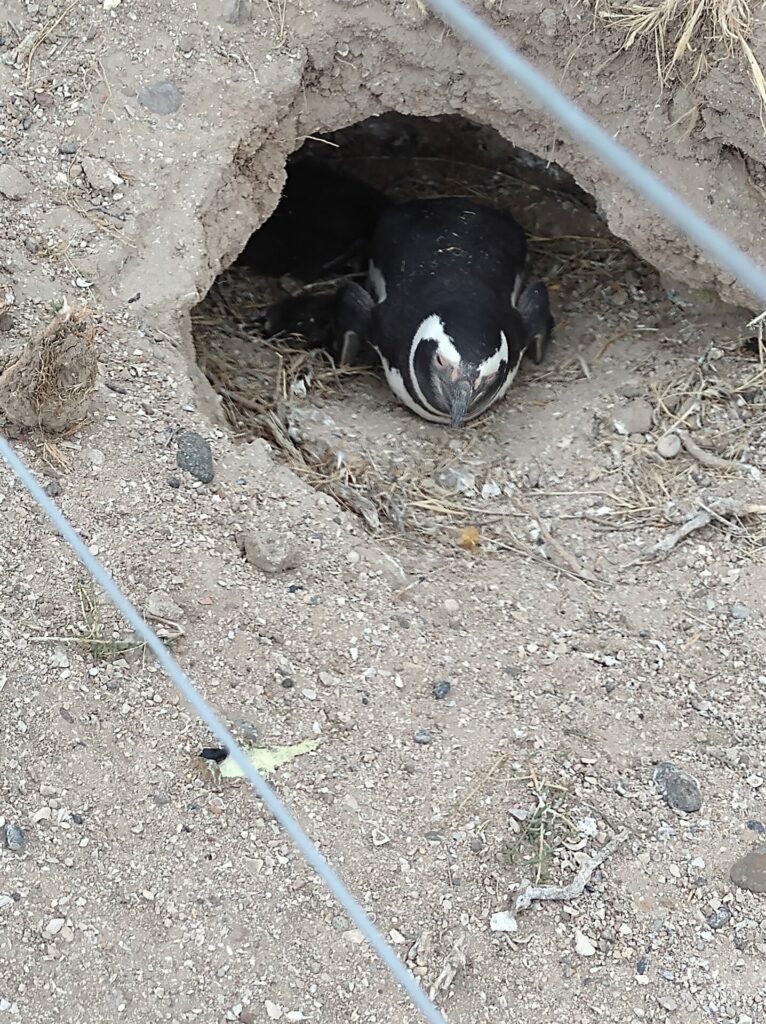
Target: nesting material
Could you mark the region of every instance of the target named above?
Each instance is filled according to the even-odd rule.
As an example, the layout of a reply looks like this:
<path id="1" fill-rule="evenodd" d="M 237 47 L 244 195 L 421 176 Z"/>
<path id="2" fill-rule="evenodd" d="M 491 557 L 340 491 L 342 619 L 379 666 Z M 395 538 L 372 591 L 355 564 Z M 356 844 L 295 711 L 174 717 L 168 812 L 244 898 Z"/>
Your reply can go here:
<path id="1" fill-rule="evenodd" d="M 47 434 L 60 434 L 72 429 L 86 418 L 95 386 L 97 363 L 95 329 L 86 309 L 74 311 L 66 304 L 53 320 L 28 341 L 17 358 L 11 362 L 0 376 L 0 412 L 16 426 L 39 430 Z"/>

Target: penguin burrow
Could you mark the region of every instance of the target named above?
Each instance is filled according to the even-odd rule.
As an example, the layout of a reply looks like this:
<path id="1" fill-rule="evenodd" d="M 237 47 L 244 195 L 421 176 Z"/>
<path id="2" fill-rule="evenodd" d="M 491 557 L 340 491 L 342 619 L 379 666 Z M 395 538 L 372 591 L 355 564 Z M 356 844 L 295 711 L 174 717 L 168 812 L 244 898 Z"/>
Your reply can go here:
<path id="1" fill-rule="evenodd" d="M 380 469 L 379 435 L 389 426 L 403 436 L 398 458 L 421 442 L 423 429 L 436 448 L 464 436 L 492 457 L 483 435 L 517 437 L 530 384 L 565 375 L 583 335 L 580 316 L 609 330 L 617 305 L 628 318 L 657 284 L 657 274 L 611 233 L 593 199 L 558 165 L 515 147 L 494 131 L 455 115 L 420 119 L 390 113 L 308 141 L 289 156 L 281 196 L 271 216 L 254 231 L 232 266 L 220 276 L 192 317 L 198 358 L 239 436 L 266 436 L 290 458 L 308 459 L 314 483 L 320 470 L 347 502 L 366 470 L 348 468 L 373 462 Z M 376 511 L 353 501 L 371 525 L 398 515 L 388 498 L 392 474 L 369 492 Z"/>

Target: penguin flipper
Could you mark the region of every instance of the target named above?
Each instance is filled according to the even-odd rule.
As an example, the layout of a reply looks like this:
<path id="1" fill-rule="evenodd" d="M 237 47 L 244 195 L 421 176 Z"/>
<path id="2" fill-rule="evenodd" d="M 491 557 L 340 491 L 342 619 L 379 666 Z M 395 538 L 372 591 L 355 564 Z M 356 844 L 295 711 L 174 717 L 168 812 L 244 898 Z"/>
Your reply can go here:
<path id="1" fill-rule="evenodd" d="M 527 348 L 536 364 L 540 364 L 544 358 L 555 322 L 551 314 L 549 294 L 545 284 L 541 280 L 528 284 L 518 299 L 517 309 L 523 324 Z"/>
<path id="2" fill-rule="evenodd" d="M 335 313 L 337 334 L 336 360 L 342 365 L 352 365 L 358 362 L 360 355 L 367 347 L 373 311 L 375 304 L 373 299 L 366 290 L 354 282 L 350 282 L 340 289 L 337 296 Z"/>

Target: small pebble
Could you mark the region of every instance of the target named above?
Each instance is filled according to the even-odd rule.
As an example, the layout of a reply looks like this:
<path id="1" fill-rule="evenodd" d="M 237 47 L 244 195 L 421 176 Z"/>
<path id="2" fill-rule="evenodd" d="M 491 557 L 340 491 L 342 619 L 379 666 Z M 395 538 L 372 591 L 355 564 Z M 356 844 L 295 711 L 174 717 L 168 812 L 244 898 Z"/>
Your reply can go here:
<path id="1" fill-rule="evenodd" d="M 167 481 L 168 486 L 173 489 L 179 489 L 181 485 L 181 480 L 177 477 L 169 477 Z"/>
<path id="2" fill-rule="evenodd" d="M 729 923 L 732 917 L 732 912 L 727 906 L 722 905 L 707 917 L 707 923 L 711 930 L 719 930 L 724 927 Z"/>
<path id="3" fill-rule="evenodd" d="M 63 141 L 59 146 L 59 153 L 62 155 L 74 155 L 77 151 L 77 143 L 70 141 Z"/>
<path id="4" fill-rule="evenodd" d="M 735 862 L 730 871 L 731 881 L 738 887 L 754 893 L 766 893 L 766 844 L 757 847 Z"/>
<path id="5" fill-rule="evenodd" d="M 151 618 L 174 623 L 180 623 L 186 618 L 183 611 L 166 592 L 158 590 L 150 593 L 146 600 L 144 608 L 147 615 Z"/>
<path id="6" fill-rule="evenodd" d="M 668 1012 L 673 1012 L 678 1009 L 678 1002 L 671 996 L 661 996 L 658 1001 L 660 1006 Z"/>
<path id="7" fill-rule="evenodd" d="M 144 86 L 138 93 L 138 103 L 155 114 L 166 115 L 176 112 L 180 107 L 182 100 L 182 96 L 175 84 L 169 81 L 160 81 Z"/>
<path id="8" fill-rule="evenodd" d="M 437 472 L 434 476 L 434 480 L 437 485 L 443 489 L 455 493 L 471 493 L 475 488 L 475 479 L 474 475 L 467 471 L 456 467 L 448 467 Z"/>
<path id="9" fill-rule="evenodd" d="M 442 700 L 446 698 L 450 692 L 451 688 L 451 683 L 445 679 L 435 684 L 432 690 L 433 695 L 436 700 Z"/>
<path id="10" fill-rule="evenodd" d="M 656 791 L 661 795 L 672 809 L 685 813 L 692 813 L 698 811 L 702 804 L 702 798 L 699 783 L 694 777 L 668 763 L 660 763 L 655 770 L 653 780 Z"/>
<path id="11" fill-rule="evenodd" d="M 196 432 L 189 431 L 182 434 L 178 441 L 178 448 L 176 461 L 179 468 L 187 472 L 202 483 L 208 483 L 212 481 L 214 474 L 212 451 L 210 446 L 206 439 Z"/>
<path id="12" fill-rule="evenodd" d="M 414 742 L 420 745 L 428 745 L 432 743 L 432 735 L 429 730 L 422 728 L 416 731 L 414 735 Z"/>
<path id="13" fill-rule="evenodd" d="M 490 929 L 494 932 L 518 932 L 518 924 L 516 919 L 510 911 L 503 911 L 492 914 L 490 921 Z"/>
<path id="14" fill-rule="evenodd" d="M 731 607 L 730 612 L 731 618 L 735 620 L 744 620 L 748 619 L 750 614 L 749 609 L 747 606 L 741 603 L 736 603 Z"/>
<path id="15" fill-rule="evenodd" d="M 766 833 L 766 825 L 758 819 L 751 819 L 746 822 L 746 828 L 751 831 L 758 834 L 762 834 Z"/>
<path id="16" fill-rule="evenodd" d="M 575 931 L 575 951 L 579 956 L 588 957 L 595 955 L 596 951 L 596 947 L 590 938 L 578 929 Z"/>
<path id="17" fill-rule="evenodd" d="M 14 323 L 12 314 L 6 311 L 0 314 L 0 332 L 6 332 L 12 329 Z"/>
<path id="18" fill-rule="evenodd" d="M 55 918 L 50 920 L 43 930 L 43 933 L 46 938 L 53 938 L 60 932 L 66 923 L 65 918 Z"/>
<path id="19" fill-rule="evenodd" d="M 451 598 L 444 601 L 444 607 L 448 614 L 452 616 L 457 615 L 460 609 L 459 601 Z"/>
<path id="20" fill-rule="evenodd" d="M 61 495 L 62 489 L 60 482 L 56 479 L 51 479 L 46 486 L 45 489 L 46 494 L 50 497 L 56 497 Z"/>
<path id="21" fill-rule="evenodd" d="M 241 547 L 246 561 L 266 573 L 275 574 L 298 568 L 303 562 L 303 555 L 293 535 L 277 531 L 244 532 L 241 539 Z"/>
<path id="22" fill-rule="evenodd" d="M 660 438 L 656 446 L 657 453 L 664 459 L 672 459 L 678 455 L 682 446 L 681 439 L 677 433 L 669 433 Z"/>
<path id="23" fill-rule="evenodd" d="M 22 852 L 26 846 L 26 838 L 24 833 L 20 827 L 14 824 L 8 823 L 5 826 L 5 843 L 7 848 L 13 852 Z"/>

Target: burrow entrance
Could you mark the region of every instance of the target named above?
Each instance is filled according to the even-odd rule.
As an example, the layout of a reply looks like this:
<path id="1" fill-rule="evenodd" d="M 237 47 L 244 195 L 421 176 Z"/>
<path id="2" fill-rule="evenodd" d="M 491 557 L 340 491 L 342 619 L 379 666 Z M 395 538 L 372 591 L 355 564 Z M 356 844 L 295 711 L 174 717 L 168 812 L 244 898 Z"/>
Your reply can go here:
<path id="1" fill-rule="evenodd" d="M 519 532 L 519 494 L 588 493 L 586 505 L 606 507 L 599 493 L 612 495 L 607 522 L 642 523 L 680 487 L 678 477 L 700 468 L 658 455 L 655 442 L 680 414 L 687 425 L 702 424 L 699 411 L 684 412 L 684 402 L 699 389 L 699 357 L 709 340 L 704 327 L 662 287 L 656 271 L 611 233 L 595 202 L 560 166 L 513 146 L 493 130 L 454 115 L 420 119 L 391 113 L 304 143 L 298 154 L 341 169 L 396 199 L 450 195 L 477 198 L 510 209 L 528 233 L 532 273 L 547 282 L 558 327 L 545 362 L 539 367 L 527 361 L 505 400 L 457 435 L 422 421 L 396 403 L 379 368 L 338 368 L 324 346 L 331 328 L 327 301 L 350 271 L 336 266 L 301 283 L 288 274 L 265 276 L 236 263 L 220 275 L 191 315 L 198 364 L 220 396 L 235 437 L 265 437 L 301 476 L 362 518 L 372 531 L 394 530 L 404 537 L 437 540 L 454 549 L 529 550 L 529 535 Z M 267 338 L 256 316 L 265 307 L 290 295 L 311 300 L 311 317 Z M 742 457 L 732 436 L 717 439 L 716 450 L 728 457 Z"/>

